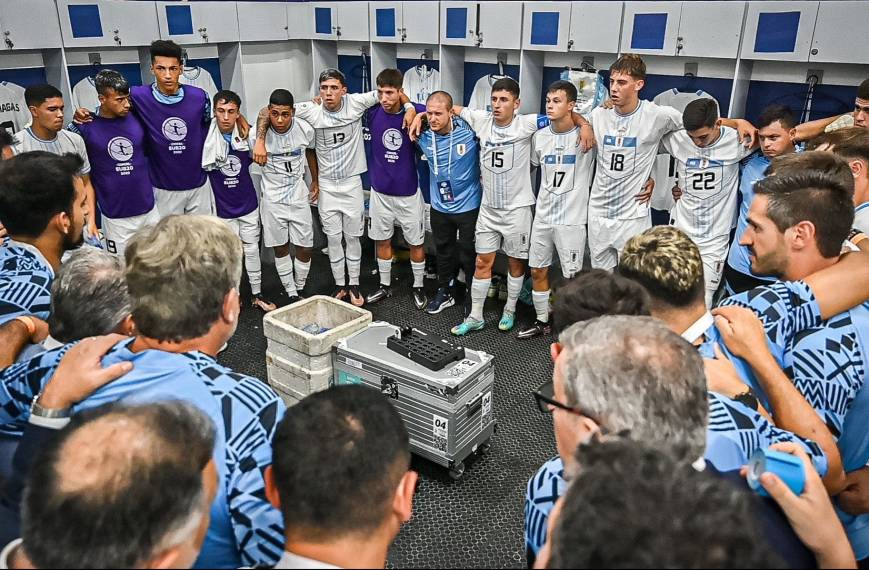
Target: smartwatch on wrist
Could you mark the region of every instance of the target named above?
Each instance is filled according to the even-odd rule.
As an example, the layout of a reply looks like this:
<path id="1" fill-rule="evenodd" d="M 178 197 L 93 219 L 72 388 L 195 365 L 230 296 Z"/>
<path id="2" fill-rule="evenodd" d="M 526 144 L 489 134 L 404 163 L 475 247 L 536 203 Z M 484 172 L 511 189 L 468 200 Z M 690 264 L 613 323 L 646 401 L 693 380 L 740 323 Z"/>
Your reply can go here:
<path id="1" fill-rule="evenodd" d="M 45 408 L 39 404 L 39 400 L 41 393 L 34 397 L 32 402 L 30 411 L 31 415 L 47 419 L 65 419 L 71 417 L 71 408 L 57 409 Z"/>
<path id="2" fill-rule="evenodd" d="M 753 410 L 758 411 L 760 407 L 759 402 L 756 396 L 750 388 L 748 388 L 747 391 L 740 394 L 738 394 L 731 398 L 734 401 L 740 402 L 747 407 Z"/>

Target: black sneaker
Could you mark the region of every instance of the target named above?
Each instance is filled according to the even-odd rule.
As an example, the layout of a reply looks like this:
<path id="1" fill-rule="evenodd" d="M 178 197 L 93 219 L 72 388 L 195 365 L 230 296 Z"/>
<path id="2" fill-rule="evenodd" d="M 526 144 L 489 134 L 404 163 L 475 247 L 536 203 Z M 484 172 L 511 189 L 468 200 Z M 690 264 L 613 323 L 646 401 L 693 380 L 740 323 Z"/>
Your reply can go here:
<path id="1" fill-rule="evenodd" d="M 304 299 L 300 296 L 298 295 L 294 295 L 289 297 L 288 306 L 299 302 L 303 300 Z"/>
<path id="2" fill-rule="evenodd" d="M 517 335 L 517 339 L 529 339 L 544 335 L 548 335 L 552 333 L 551 323 L 544 323 L 538 320 L 530 327 L 521 331 Z"/>
<path id="3" fill-rule="evenodd" d="M 413 298 L 416 309 L 421 310 L 425 309 L 427 305 L 428 301 L 427 297 L 423 288 L 421 287 L 412 288 Z"/>
<path id="4" fill-rule="evenodd" d="M 385 285 L 381 284 L 374 292 L 370 294 L 366 297 L 365 302 L 371 304 L 376 303 L 384 299 L 388 298 L 392 296 L 392 290 L 390 286 Z"/>
<path id="5" fill-rule="evenodd" d="M 440 287 L 435 296 L 427 306 L 426 311 L 429 314 L 435 314 L 439 313 L 445 309 L 455 305 L 455 300 L 446 287 Z"/>

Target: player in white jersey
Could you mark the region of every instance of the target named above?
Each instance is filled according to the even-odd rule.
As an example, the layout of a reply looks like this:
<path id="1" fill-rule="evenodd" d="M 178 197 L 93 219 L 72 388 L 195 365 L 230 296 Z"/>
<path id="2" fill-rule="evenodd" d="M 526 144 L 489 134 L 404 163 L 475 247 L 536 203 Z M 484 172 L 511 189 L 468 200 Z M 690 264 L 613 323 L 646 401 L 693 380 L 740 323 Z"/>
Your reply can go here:
<path id="1" fill-rule="evenodd" d="M 462 336 L 484 327 L 483 306 L 491 281 L 496 254 L 501 248 L 508 257 L 509 270 L 507 280 L 508 297 L 498 327 L 503 332 L 512 330 L 515 322 L 515 309 L 524 281 L 529 249 L 535 198 L 532 187 L 530 166 L 532 138 L 539 128 L 548 126 L 548 119 L 535 115 L 516 115 L 520 104 L 518 84 L 509 77 L 494 82 L 491 95 L 492 113 L 455 106 L 453 112 L 467 122 L 476 133 L 480 141 L 480 160 L 483 196 L 475 234 L 477 258 L 471 293 L 471 311 L 464 321 L 452 329 L 453 335 Z M 588 127 L 588 122 L 578 114 L 571 114 L 575 124 Z M 588 142 L 592 138 L 591 128 L 585 128 Z"/>
<path id="2" fill-rule="evenodd" d="M 70 153 L 76 154 L 82 158 L 83 166 L 79 173 L 85 188 L 89 214 L 85 228 L 85 237 L 92 243 L 99 244 L 98 230 L 95 219 L 96 203 L 95 191 L 90 180 L 90 165 L 84 140 L 77 134 L 64 130 L 64 103 L 62 93 L 54 86 L 43 84 L 30 86 L 25 91 L 25 100 L 32 118 L 31 126 L 15 134 L 15 140 L 12 148 L 15 155 L 33 151 L 45 151 L 59 155 Z"/>
<path id="3" fill-rule="evenodd" d="M 582 268 L 586 237 L 588 195 L 594 166 L 594 151 L 582 153 L 577 142 L 577 130 L 572 117 L 577 98 L 577 89 L 573 83 L 561 79 L 549 86 L 546 98 L 546 113 L 551 122 L 548 128 L 541 129 L 533 137 L 532 164 L 540 169 L 541 183 L 537 198 L 529 255 L 533 287 L 532 297 L 537 319 L 533 326 L 520 332 L 517 338 L 526 339 L 552 332 L 549 322 L 549 303 L 550 297 L 549 272 L 554 252 L 558 254 L 563 276 L 569 279 Z"/>
<path id="4" fill-rule="evenodd" d="M 738 134 L 734 129 L 721 126 L 717 104 L 712 99 L 702 98 L 688 104 L 683 114 L 684 129 L 665 135 L 662 145 L 677 162 L 677 172 L 682 192 L 672 211 L 671 223 L 688 235 L 699 248 L 704 267 L 706 305 L 709 307 L 720 284 L 728 252 L 731 229 L 737 212 L 740 161 L 754 150 L 742 144 Z"/>
<path id="5" fill-rule="evenodd" d="M 808 146 L 808 150 L 818 150 L 832 152 L 843 158 L 849 163 L 854 179 L 854 191 L 853 198 L 855 209 L 855 217 L 852 225 L 853 229 L 865 234 L 869 234 L 869 130 L 858 127 L 844 127 L 824 134 L 813 140 Z"/>
<path id="6" fill-rule="evenodd" d="M 271 94 L 268 107 L 268 126 L 265 136 L 267 160 L 262 169 L 262 195 L 260 206 L 265 246 L 274 248 L 276 268 L 281 281 L 292 303 L 299 300 L 310 271 L 313 242 L 313 222 L 310 203 L 316 200 L 317 159 L 312 147 L 315 135 L 313 127 L 303 120 L 294 115 L 294 98 L 288 90 L 278 89 Z M 306 160 L 314 182 L 309 190 L 304 180 Z M 290 255 L 291 242 L 295 250 L 295 261 Z"/>
<path id="7" fill-rule="evenodd" d="M 654 210 L 670 212 L 675 204 L 672 189 L 676 182 L 676 159 L 662 152 L 657 158 L 653 172 L 653 177 L 655 184 L 653 195 L 649 206 Z M 672 107 L 682 113 L 689 103 L 697 99 L 704 98 L 715 99 L 704 90 L 684 91 L 673 88 L 666 90 L 654 97 L 653 102 L 658 105 Z"/>
<path id="8" fill-rule="evenodd" d="M 23 97 L 19 93 L 8 88 L 4 85 L 0 84 L 0 128 L 5 130 L 12 134 L 24 129 L 32 119 Z"/>
<path id="9" fill-rule="evenodd" d="M 591 112 L 589 119 L 594 129 L 597 146 L 597 168 L 590 195 L 588 230 L 592 267 L 610 270 L 617 266 L 619 252 L 628 240 L 651 226 L 649 204 L 652 194 L 652 188 L 644 188 L 654 166 L 661 140 L 667 134 L 682 128 L 682 114 L 670 107 L 663 107 L 639 99 L 639 93 L 645 84 L 646 65 L 637 54 L 624 54 L 610 68 L 610 89 L 613 108 L 598 107 Z M 741 138 L 746 135 L 754 141 L 755 131 L 748 123 L 723 119 L 721 123 L 739 128 Z"/>
<path id="10" fill-rule="evenodd" d="M 367 109 L 378 104 L 377 91 L 360 94 L 347 94 L 345 75 L 336 69 L 327 69 L 320 74 L 320 95 L 323 103 L 309 102 L 296 105 L 295 116 L 309 123 L 316 131 L 315 143 L 319 172 L 314 182 L 319 192 L 319 212 L 324 232 L 327 237 L 330 262 L 336 285 L 335 297 L 341 299 L 348 298 L 356 306 L 364 305 L 364 298 L 358 288 L 362 254 L 360 239 L 364 230 L 364 201 L 361 174 L 367 170 L 367 165 L 362 136 L 362 117 Z M 257 132 L 257 142 L 254 159 L 262 165 L 265 156 L 261 135 L 265 136 L 265 115 L 261 111 Z M 408 123 L 416 113 L 411 104 L 406 116 Z M 410 104 L 406 97 L 403 103 Z"/>

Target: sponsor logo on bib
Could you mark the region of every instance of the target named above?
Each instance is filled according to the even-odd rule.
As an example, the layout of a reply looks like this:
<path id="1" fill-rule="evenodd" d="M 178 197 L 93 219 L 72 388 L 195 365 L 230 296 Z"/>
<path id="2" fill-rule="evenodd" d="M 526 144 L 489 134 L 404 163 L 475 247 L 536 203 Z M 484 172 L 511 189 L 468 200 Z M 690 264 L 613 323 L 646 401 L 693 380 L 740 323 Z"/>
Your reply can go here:
<path id="1" fill-rule="evenodd" d="M 169 140 L 175 142 L 183 141 L 186 137 L 188 130 L 186 122 L 182 119 L 177 117 L 170 117 L 163 122 L 162 127 L 162 134 Z"/>
<path id="2" fill-rule="evenodd" d="M 238 157 L 233 155 L 229 155 L 227 161 L 220 169 L 221 172 L 224 176 L 232 178 L 238 177 L 241 171 L 241 162 Z"/>
<path id="3" fill-rule="evenodd" d="M 401 132 L 394 128 L 390 128 L 385 131 L 382 136 L 382 142 L 385 148 L 390 151 L 396 151 L 400 149 L 403 141 Z"/>
<path id="4" fill-rule="evenodd" d="M 108 142 L 107 151 L 112 158 L 118 162 L 127 162 L 133 159 L 134 148 L 132 143 L 127 137 L 114 137 Z"/>

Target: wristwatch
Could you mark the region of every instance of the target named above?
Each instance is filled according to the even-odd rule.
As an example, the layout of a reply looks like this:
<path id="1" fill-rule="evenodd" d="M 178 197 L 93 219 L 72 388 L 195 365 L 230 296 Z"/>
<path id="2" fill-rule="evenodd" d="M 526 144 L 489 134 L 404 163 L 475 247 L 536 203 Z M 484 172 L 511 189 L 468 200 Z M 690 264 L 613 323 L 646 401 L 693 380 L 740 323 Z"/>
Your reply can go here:
<path id="1" fill-rule="evenodd" d="M 734 401 L 740 402 L 747 407 L 753 410 L 758 411 L 760 407 L 759 402 L 756 396 L 752 390 L 748 387 L 747 391 L 740 394 L 738 394 L 731 398 Z"/>
<path id="2" fill-rule="evenodd" d="M 31 405 L 30 412 L 32 416 L 36 416 L 47 419 L 66 419 L 72 417 L 71 408 L 57 409 L 45 408 L 38 403 L 41 394 L 37 394 L 34 398 Z"/>

